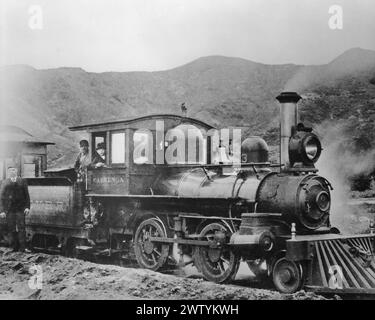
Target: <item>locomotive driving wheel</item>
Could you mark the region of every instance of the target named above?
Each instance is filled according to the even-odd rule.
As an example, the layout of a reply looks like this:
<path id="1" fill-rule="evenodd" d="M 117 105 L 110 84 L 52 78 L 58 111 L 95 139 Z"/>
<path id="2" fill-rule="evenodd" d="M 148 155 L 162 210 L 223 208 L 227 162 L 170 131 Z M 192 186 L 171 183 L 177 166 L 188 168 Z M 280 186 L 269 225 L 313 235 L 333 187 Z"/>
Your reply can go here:
<path id="1" fill-rule="evenodd" d="M 159 220 L 155 218 L 150 218 L 140 223 L 135 233 L 134 240 L 134 249 L 136 258 L 139 265 L 143 268 L 151 269 L 155 271 L 161 268 L 166 263 L 169 253 L 169 245 L 158 242 L 153 242 L 149 239 L 152 237 L 167 237 L 166 230 L 163 223 Z"/>
<path id="2" fill-rule="evenodd" d="M 195 263 L 198 269 L 203 275 L 206 280 L 212 281 L 218 283 L 222 283 L 233 280 L 238 270 L 240 260 L 238 256 L 225 245 L 227 237 L 231 234 L 227 227 L 220 223 L 210 223 L 203 228 L 200 233 L 199 239 L 209 241 L 215 246 L 197 246 L 194 253 Z"/>
<path id="3" fill-rule="evenodd" d="M 303 285 L 304 276 L 303 272 L 303 268 L 300 263 L 287 260 L 284 256 L 278 260 L 276 262 L 273 268 L 272 276 L 273 282 L 277 290 L 283 293 L 291 294 L 301 289 Z"/>

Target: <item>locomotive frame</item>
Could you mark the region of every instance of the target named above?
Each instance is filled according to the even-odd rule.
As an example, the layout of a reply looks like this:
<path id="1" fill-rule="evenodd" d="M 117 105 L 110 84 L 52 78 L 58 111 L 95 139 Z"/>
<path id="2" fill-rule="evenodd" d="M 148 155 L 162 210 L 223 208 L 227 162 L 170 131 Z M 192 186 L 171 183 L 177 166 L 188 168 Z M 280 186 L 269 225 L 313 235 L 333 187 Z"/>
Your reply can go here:
<path id="1" fill-rule="evenodd" d="M 77 126 L 70 130 L 86 130 L 90 135 L 91 151 L 101 141 L 107 145 L 106 167 L 88 170 L 83 187 L 76 181 L 73 169 L 45 170 L 45 177 L 28 179 L 31 196 L 31 212 L 27 219 L 27 237 L 34 248 L 51 248 L 75 257 L 79 252 L 91 255 L 103 254 L 123 259 L 133 252 L 139 266 L 154 270 L 162 270 L 171 265 L 182 266 L 193 263 L 207 280 L 223 283 L 234 279 L 241 260 L 247 261 L 251 269 L 258 277 L 269 277 L 280 292 L 291 293 L 302 288 L 333 293 L 375 293 L 374 232 L 373 223 L 367 235 L 345 236 L 329 224 L 330 182 L 318 175 L 314 164 L 321 152 L 320 140 L 307 128 L 298 123 L 297 101 L 301 98 L 295 93 L 283 93 L 277 98 L 281 104 L 280 164 L 272 165 L 260 155 L 266 150 L 255 150 L 256 162 L 249 153 L 248 162 L 235 167 L 229 164 L 214 164 L 211 158 L 210 136 L 206 136 L 205 163 L 176 164 L 137 163 L 133 160 L 135 132 L 146 129 L 152 133 L 152 159 L 157 159 L 156 120 L 164 121 L 164 133 L 177 126 L 186 130 L 193 126 L 198 130 L 207 131 L 215 128 L 199 120 L 175 115 L 153 115 L 132 119 Z"/>

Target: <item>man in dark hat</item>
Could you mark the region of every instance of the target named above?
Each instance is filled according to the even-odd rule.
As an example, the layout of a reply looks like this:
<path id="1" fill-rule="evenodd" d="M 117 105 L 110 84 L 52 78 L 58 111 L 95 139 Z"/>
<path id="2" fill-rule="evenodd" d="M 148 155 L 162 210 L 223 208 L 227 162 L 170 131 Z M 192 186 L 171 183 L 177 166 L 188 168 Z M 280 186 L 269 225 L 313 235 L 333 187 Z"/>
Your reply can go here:
<path id="1" fill-rule="evenodd" d="M 87 140 L 81 140 L 79 144 L 80 148 L 80 152 L 77 156 L 74 167 L 77 174 L 77 181 L 79 182 L 83 182 L 85 178 L 86 170 L 90 164 L 89 148 L 89 144 Z"/>
<path id="2" fill-rule="evenodd" d="M 8 232 L 10 245 L 16 252 L 18 248 L 20 252 L 29 251 L 26 247 L 25 217 L 30 211 L 30 199 L 26 180 L 25 180 L 18 176 L 18 171 L 16 165 L 10 165 L 8 168 L 8 178 L 2 182 L 0 193 L 0 217 L 6 217 L 7 221 Z M 17 235 L 18 237 L 18 245 L 17 242 Z"/>

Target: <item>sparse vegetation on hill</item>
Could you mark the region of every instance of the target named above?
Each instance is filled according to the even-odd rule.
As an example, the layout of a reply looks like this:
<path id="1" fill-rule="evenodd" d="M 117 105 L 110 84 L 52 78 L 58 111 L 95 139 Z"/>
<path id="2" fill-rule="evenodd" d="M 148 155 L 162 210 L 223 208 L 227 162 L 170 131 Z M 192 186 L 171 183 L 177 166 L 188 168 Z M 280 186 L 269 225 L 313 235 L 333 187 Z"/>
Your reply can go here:
<path id="1" fill-rule="evenodd" d="M 325 139 L 329 128 L 339 126 L 341 135 L 339 141 L 342 150 L 358 154 L 367 153 L 375 148 L 375 52 L 356 48 L 349 50 L 325 66 L 266 65 L 249 61 L 244 59 L 215 56 L 201 58 L 185 65 L 171 70 L 156 72 L 123 72 L 90 73 L 78 68 L 63 68 L 44 70 L 37 70 L 27 66 L 8 66 L 0 69 L 0 84 L 2 121 L 20 126 L 36 136 L 54 141 L 56 145 L 50 149 L 49 165 L 65 165 L 75 157 L 77 141 L 83 136 L 68 131 L 68 126 L 92 122 L 163 112 L 180 113 L 180 106 L 183 101 L 187 104 L 189 116 L 196 117 L 218 127 L 241 126 L 245 135 L 262 135 L 270 145 L 276 145 L 278 141 L 278 104 L 275 98 L 281 91 L 288 90 L 297 91 L 305 98 L 300 105 L 302 120 L 316 128 L 323 139 L 323 146 L 327 147 L 332 142 Z"/>

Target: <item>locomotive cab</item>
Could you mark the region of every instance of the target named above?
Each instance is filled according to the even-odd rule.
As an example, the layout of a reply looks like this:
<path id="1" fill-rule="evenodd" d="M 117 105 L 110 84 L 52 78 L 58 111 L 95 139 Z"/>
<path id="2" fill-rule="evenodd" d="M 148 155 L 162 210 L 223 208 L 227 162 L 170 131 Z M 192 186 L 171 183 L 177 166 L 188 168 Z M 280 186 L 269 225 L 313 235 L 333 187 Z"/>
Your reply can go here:
<path id="1" fill-rule="evenodd" d="M 172 151 L 175 140 L 176 132 L 186 133 L 194 129 L 199 132 L 212 129 L 212 127 L 198 120 L 174 115 L 153 115 L 132 119 L 73 127 L 69 128 L 74 131 L 85 130 L 90 134 L 91 156 L 95 157 L 96 149 L 99 144 L 106 145 L 105 165 L 98 168 L 92 166 L 88 169 L 87 182 L 87 195 L 120 195 L 124 196 L 131 195 L 146 195 L 152 193 L 150 189 L 153 178 L 158 172 L 159 168 L 168 165 L 169 150 L 174 164 L 178 165 L 191 164 L 202 164 L 207 161 L 206 140 L 198 144 L 196 154 L 201 160 L 187 162 L 187 148 L 183 149 L 183 154 Z"/>

